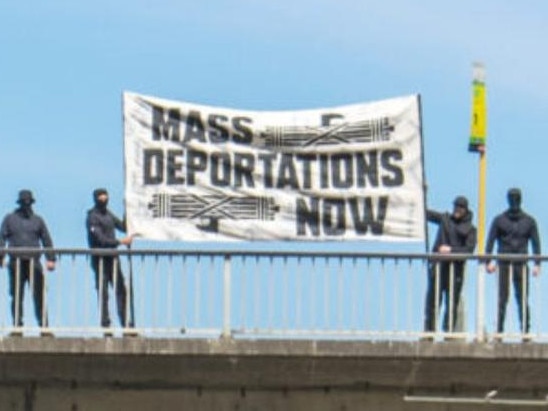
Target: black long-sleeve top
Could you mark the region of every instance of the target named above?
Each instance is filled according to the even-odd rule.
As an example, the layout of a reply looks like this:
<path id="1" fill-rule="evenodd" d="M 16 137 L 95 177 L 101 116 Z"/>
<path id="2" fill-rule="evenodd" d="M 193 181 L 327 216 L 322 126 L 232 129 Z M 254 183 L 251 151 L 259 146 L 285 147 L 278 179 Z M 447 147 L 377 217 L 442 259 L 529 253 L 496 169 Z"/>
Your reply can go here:
<path id="1" fill-rule="evenodd" d="M 477 232 L 476 227 L 472 224 L 473 214 L 471 211 L 467 211 L 465 215 L 460 219 L 455 219 L 451 213 L 442 213 L 432 210 L 427 210 L 427 221 L 439 224 L 439 227 L 433 248 L 433 252 L 438 252 L 441 245 L 450 245 L 452 253 L 459 253 L 464 254 L 473 252 L 476 246 L 477 240 Z"/>
<path id="2" fill-rule="evenodd" d="M 541 245 L 536 220 L 532 217 L 523 211 L 515 212 L 509 210 L 497 216 L 493 221 L 490 227 L 486 247 L 486 253 L 491 254 L 493 250 L 495 242 L 497 242 L 497 251 L 501 254 L 528 254 L 528 250 L 529 240 L 531 243 L 533 255 L 541 255 Z M 540 265 L 540 260 L 535 262 Z"/>
<path id="3" fill-rule="evenodd" d="M 53 248 L 53 243 L 48 229 L 43 219 L 38 215 L 30 211 L 24 211 L 20 209 L 16 209 L 15 211 L 5 216 L 0 229 L 0 260 L 3 260 L 4 254 L 2 250 L 7 246 L 10 248 L 38 248 L 42 246 L 45 248 Z M 56 257 L 54 253 L 46 252 L 46 259 L 49 261 L 55 261 Z M 25 258 L 38 258 L 39 254 L 20 255 L 16 255 Z"/>
<path id="4" fill-rule="evenodd" d="M 115 230 L 117 229 L 123 232 L 126 232 L 126 223 L 117 217 L 109 210 L 102 210 L 96 207 L 94 207 L 88 211 L 86 222 L 87 235 L 89 248 L 117 248 L 121 243 L 116 239 Z"/>

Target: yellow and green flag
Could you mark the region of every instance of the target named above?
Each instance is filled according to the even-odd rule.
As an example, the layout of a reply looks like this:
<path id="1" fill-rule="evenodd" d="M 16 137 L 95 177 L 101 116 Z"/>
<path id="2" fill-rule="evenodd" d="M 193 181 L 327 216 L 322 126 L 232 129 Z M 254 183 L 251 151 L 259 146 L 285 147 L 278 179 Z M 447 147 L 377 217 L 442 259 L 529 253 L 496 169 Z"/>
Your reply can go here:
<path id="1" fill-rule="evenodd" d="M 487 112 L 486 97 L 485 74 L 484 66 L 480 63 L 475 63 L 473 69 L 473 80 L 472 84 L 473 92 L 472 110 L 471 131 L 469 143 L 469 151 L 474 152 L 482 151 L 485 150 L 487 130 Z"/>

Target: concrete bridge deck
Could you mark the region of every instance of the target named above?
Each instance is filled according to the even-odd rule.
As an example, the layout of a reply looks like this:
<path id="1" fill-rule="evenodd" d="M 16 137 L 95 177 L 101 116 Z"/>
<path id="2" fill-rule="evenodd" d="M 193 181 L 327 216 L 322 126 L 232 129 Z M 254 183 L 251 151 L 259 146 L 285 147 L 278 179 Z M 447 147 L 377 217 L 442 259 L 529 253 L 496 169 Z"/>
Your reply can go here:
<path id="1" fill-rule="evenodd" d="M 482 398 L 491 390 L 498 390 L 497 398 L 543 401 L 548 393 L 548 344 L 529 343 L 419 342 L 293 340 L 185 339 L 120 338 L 7 338 L 0 339 L 0 410 L 26 410 L 61 409 L 74 410 L 219 409 L 223 410 L 332 409 L 369 409 L 412 410 L 463 409 L 462 405 L 446 403 L 412 403 L 404 398 Z M 510 409 L 486 401 L 482 409 Z"/>

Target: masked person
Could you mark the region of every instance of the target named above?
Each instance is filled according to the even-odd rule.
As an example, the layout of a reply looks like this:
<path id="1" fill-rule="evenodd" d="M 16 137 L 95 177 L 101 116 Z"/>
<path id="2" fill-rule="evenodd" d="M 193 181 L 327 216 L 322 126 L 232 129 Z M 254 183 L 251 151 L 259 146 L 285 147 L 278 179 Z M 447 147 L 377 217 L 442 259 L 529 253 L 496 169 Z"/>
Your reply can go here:
<path id="1" fill-rule="evenodd" d="M 434 261 L 429 264 L 428 275 L 428 285 L 426 297 L 424 331 L 433 332 L 436 328 L 437 309 L 440 305 L 445 296 L 445 309 L 443 325 L 443 332 L 454 332 L 457 321 L 458 309 L 462 287 L 464 282 L 465 260 L 461 259 Z M 427 211 L 427 221 L 436 223 L 439 227 L 433 248 L 433 253 L 448 254 L 452 253 L 467 254 L 473 253 L 477 240 L 477 231 L 472 222 L 473 214 L 468 207 L 468 200 L 463 196 L 459 196 L 454 199 L 452 213 L 442 213 L 431 210 Z"/>
<path id="2" fill-rule="evenodd" d="M 111 325 L 108 302 L 109 297 L 108 292 L 109 285 L 115 290 L 117 311 L 120 323 L 125 328 L 135 327 L 131 318 L 127 316 L 127 289 L 119 258 L 113 255 L 107 256 L 91 255 L 91 265 L 95 275 L 95 282 L 100 305 L 101 326 L 107 328 Z M 89 247 L 95 249 L 115 249 L 120 245 L 130 246 L 133 236 L 128 236 L 118 240 L 115 235 L 116 230 L 126 232 L 125 222 L 116 217 L 108 208 L 108 191 L 103 188 L 97 188 L 93 193 L 94 207 L 88 211 L 86 222 L 87 234 Z M 105 331 L 105 336 L 112 336 L 111 331 Z M 135 335 L 135 332 L 126 332 L 126 335 Z"/>
<path id="3" fill-rule="evenodd" d="M 486 245 L 486 253 L 491 255 L 495 242 L 497 243 L 497 253 L 502 254 L 528 254 L 529 241 L 532 246 L 532 250 L 535 255 L 541 255 L 541 247 L 536 220 L 521 209 L 522 194 L 519 188 L 512 188 L 507 191 L 508 210 L 496 216 L 491 224 Z M 509 291 L 509 282 L 513 282 L 522 334 L 528 334 L 530 327 L 530 316 L 528 303 L 529 281 L 529 270 L 526 259 L 509 261 L 499 260 L 498 264 L 499 270 L 498 305 L 497 332 L 502 333 L 504 329 L 504 323 Z M 487 272 L 492 273 L 496 271 L 496 262 L 487 261 Z M 540 259 L 535 261 L 533 273 L 536 277 L 540 272 Z M 528 336 L 524 336 L 524 341 L 530 340 Z"/>
<path id="4" fill-rule="evenodd" d="M 8 266 L 9 278 L 9 291 L 11 299 L 11 310 L 14 327 L 23 327 L 23 304 L 25 283 L 29 283 L 32 288 L 36 320 L 40 327 L 48 327 L 47 313 L 44 305 L 45 293 L 43 269 L 40 260 L 41 252 L 31 252 L 22 254 L 15 253 L 11 254 Z M 21 190 L 18 195 L 18 208 L 13 212 L 5 216 L 0 229 L 0 268 L 3 264 L 4 255 L 3 251 L 7 243 L 8 248 L 40 248 L 40 244 L 45 248 L 53 248 L 51 236 L 43 219 L 33 211 L 34 198 L 32 192 L 28 190 Z M 46 268 L 50 271 L 55 269 L 56 255 L 51 252 L 46 252 Z M 22 336 L 22 331 L 16 330 L 11 334 L 15 336 Z M 43 330 L 41 336 L 52 336 L 50 332 Z"/>

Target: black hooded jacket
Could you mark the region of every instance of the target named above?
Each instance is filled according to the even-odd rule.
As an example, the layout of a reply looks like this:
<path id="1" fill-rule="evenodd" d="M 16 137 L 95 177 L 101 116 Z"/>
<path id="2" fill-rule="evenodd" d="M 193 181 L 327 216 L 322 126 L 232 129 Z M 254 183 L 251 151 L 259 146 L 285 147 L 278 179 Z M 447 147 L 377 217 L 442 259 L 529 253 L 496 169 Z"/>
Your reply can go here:
<path id="1" fill-rule="evenodd" d="M 526 213 L 520 210 L 516 211 L 507 210 L 495 218 L 492 223 L 489 232 L 486 247 L 486 253 L 491 255 L 496 240 L 498 246 L 497 251 L 501 254 L 528 254 L 528 242 L 531 241 L 533 254 L 537 255 L 541 255 L 541 247 L 537 224 L 535 219 Z"/>
<path id="2" fill-rule="evenodd" d="M 7 244 L 9 248 L 39 248 L 41 244 L 45 248 L 53 248 L 53 243 L 47 227 L 43 219 L 38 215 L 31 211 L 26 211 L 20 208 L 5 216 L 0 229 L 0 250 L 3 250 Z M 56 255 L 47 251 L 46 256 L 47 261 L 56 261 Z M 19 255 L 25 258 L 39 258 L 40 254 Z M 0 252 L 0 260 L 3 259 L 4 253 Z"/>
<path id="3" fill-rule="evenodd" d="M 442 213 L 431 210 L 427 210 L 427 217 L 428 221 L 439 225 L 439 227 L 433 247 L 433 252 L 439 252 L 440 245 L 450 245 L 452 253 L 466 254 L 473 253 L 477 242 L 477 232 L 476 227 L 472 224 L 473 214 L 471 211 L 467 210 L 463 217 L 457 220 L 452 214 L 446 212 Z"/>
<path id="4" fill-rule="evenodd" d="M 90 248 L 116 248 L 121 244 L 116 238 L 115 233 L 116 229 L 126 233 L 126 223 L 117 217 L 109 210 L 95 206 L 88 211 L 86 222 L 88 244 Z"/>

